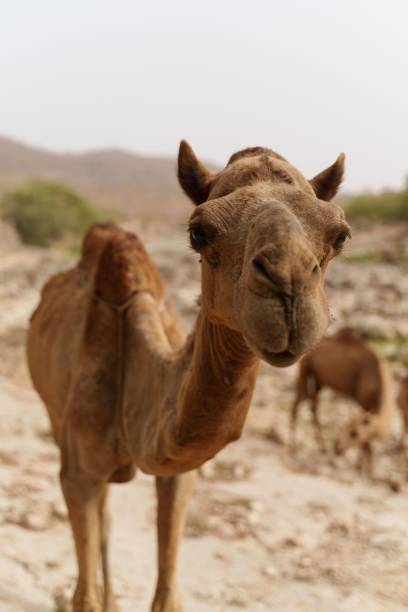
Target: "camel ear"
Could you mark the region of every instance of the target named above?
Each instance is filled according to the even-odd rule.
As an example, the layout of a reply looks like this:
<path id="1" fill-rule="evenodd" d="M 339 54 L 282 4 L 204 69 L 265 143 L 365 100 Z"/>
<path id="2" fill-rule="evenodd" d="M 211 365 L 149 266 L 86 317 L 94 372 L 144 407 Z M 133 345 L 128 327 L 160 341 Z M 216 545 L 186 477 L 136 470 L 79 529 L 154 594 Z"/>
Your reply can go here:
<path id="1" fill-rule="evenodd" d="M 183 139 L 180 144 L 178 158 L 178 170 L 177 172 L 180 185 L 184 191 L 195 204 L 198 205 L 206 201 L 209 193 L 211 178 L 211 174 L 201 161 L 199 161 L 190 145 Z"/>
<path id="2" fill-rule="evenodd" d="M 344 163 L 345 157 L 344 153 L 341 153 L 333 164 L 324 170 L 309 181 L 317 197 L 318 198 L 325 201 L 330 201 L 336 194 L 343 179 L 344 173 Z"/>

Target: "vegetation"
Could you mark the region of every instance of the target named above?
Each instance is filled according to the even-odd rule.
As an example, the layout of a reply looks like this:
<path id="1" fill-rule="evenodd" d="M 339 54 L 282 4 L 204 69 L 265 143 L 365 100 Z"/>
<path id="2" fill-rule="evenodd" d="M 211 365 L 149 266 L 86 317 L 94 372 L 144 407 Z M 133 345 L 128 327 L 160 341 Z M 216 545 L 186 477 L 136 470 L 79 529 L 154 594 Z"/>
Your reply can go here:
<path id="1" fill-rule="evenodd" d="M 2 216 L 13 224 L 24 243 L 47 248 L 53 242 L 61 240 L 66 237 L 72 237 L 82 233 L 91 223 L 97 219 L 97 214 L 92 205 L 82 196 L 62 184 L 35 179 L 18 189 L 7 193 L 1 198 L 0 209 Z"/>
<path id="2" fill-rule="evenodd" d="M 367 251 L 365 252 L 347 253 L 343 255 L 343 259 L 349 263 L 362 264 L 373 264 L 380 263 L 384 262 L 384 257 L 382 253 L 373 251 Z"/>
<path id="3" fill-rule="evenodd" d="M 393 263 L 398 265 L 402 268 L 408 268 L 408 257 L 402 253 L 400 256 L 396 255 L 391 259 L 388 253 L 380 250 L 378 251 L 369 251 L 362 251 L 351 253 L 345 253 L 341 258 L 348 263 L 360 265 L 371 265 L 383 263 Z"/>
<path id="4" fill-rule="evenodd" d="M 370 223 L 388 223 L 402 221 L 408 221 L 408 178 L 402 191 L 385 191 L 379 195 L 369 194 L 363 194 L 352 198 L 346 208 L 347 219 L 355 223 L 365 222 Z"/>

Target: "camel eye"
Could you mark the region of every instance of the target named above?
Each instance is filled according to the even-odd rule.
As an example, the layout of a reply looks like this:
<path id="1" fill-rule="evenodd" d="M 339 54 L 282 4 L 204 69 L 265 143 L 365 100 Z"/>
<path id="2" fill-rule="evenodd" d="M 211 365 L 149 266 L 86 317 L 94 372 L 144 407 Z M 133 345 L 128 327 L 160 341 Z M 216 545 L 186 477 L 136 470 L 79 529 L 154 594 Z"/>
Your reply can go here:
<path id="1" fill-rule="evenodd" d="M 209 244 L 209 240 L 205 230 L 200 226 L 190 228 L 189 232 L 190 236 L 190 240 L 192 248 L 198 250 L 203 248 Z"/>
<path id="2" fill-rule="evenodd" d="M 349 235 L 347 231 L 341 231 L 338 235 L 333 244 L 333 249 L 337 252 L 341 250 L 346 240 Z"/>
<path id="3" fill-rule="evenodd" d="M 355 439 L 358 437 L 358 433 L 357 430 L 354 429 L 350 431 L 350 438 Z"/>

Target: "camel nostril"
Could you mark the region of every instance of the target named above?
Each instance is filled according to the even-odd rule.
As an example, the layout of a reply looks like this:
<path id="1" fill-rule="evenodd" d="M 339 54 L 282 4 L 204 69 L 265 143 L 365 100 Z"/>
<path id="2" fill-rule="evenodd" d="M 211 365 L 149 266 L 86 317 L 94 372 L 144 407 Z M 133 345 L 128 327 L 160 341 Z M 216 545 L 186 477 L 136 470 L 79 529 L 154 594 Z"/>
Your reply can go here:
<path id="1" fill-rule="evenodd" d="M 265 291 L 266 289 L 282 296 L 292 297 L 298 294 L 314 289 L 319 282 L 321 271 L 318 262 L 310 257 L 299 266 L 294 265 L 290 259 L 287 262 L 283 257 L 277 258 L 275 253 L 269 255 L 263 251 L 257 254 L 251 261 L 252 272 L 251 276 L 255 282 L 254 286 L 255 290 Z"/>

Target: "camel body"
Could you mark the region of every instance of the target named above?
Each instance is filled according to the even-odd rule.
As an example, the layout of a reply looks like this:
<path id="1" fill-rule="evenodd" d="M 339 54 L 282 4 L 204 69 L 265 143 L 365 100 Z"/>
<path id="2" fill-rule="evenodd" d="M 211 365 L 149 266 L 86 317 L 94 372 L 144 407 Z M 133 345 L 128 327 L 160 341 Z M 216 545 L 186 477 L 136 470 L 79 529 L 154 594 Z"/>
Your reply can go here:
<path id="1" fill-rule="evenodd" d="M 397 399 L 397 403 L 401 416 L 402 422 L 401 441 L 404 446 L 408 432 L 408 374 L 401 380 L 400 384 Z"/>
<path id="2" fill-rule="evenodd" d="M 325 450 L 318 410 L 318 395 L 322 388 L 329 388 L 356 401 L 362 409 L 362 415 L 356 419 L 353 419 L 344 432 L 339 435 L 335 446 L 337 453 L 342 453 L 352 446 L 358 446 L 363 453 L 359 464 L 371 472 L 372 441 L 389 435 L 392 414 L 391 385 L 389 369 L 384 359 L 353 331 L 343 328 L 333 335 L 323 338 L 320 342 L 300 363 L 296 395 L 291 413 L 291 424 L 292 444 L 295 448 L 295 433 L 299 407 L 304 400 L 308 400 L 311 409 L 316 439 L 321 449 Z"/>
<path id="3" fill-rule="evenodd" d="M 117 608 L 111 585 L 108 557 L 108 517 L 106 507 L 108 483 L 130 481 L 138 468 L 157 477 L 158 577 L 152 612 L 180 612 L 181 604 L 176 578 L 177 551 L 196 469 L 241 434 L 252 396 L 259 359 L 280 367 L 292 364 L 322 338 L 328 323 L 328 307 L 324 289 L 324 275 L 330 259 L 339 253 L 349 231 L 342 209 L 326 202 L 336 193 L 343 174 L 343 156 L 309 182 L 281 156 L 259 146 L 233 155 L 223 172 L 211 174 L 184 141 L 180 146 L 178 170 L 180 184 L 196 205 L 189 224 L 190 243 L 200 256 L 202 271 L 202 302 L 194 329 L 186 341 L 166 299 L 160 276 L 138 237 L 107 223 L 94 226 L 85 237 L 80 262 L 74 269 L 54 276 L 45 285 L 38 308 L 32 316 L 27 345 L 28 365 L 34 385 L 46 405 L 55 439 L 61 451 L 61 484 L 68 509 L 78 560 L 78 579 L 73 600 L 74 612 L 114 612 Z M 96 583 L 101 565 L 103 580 L 102 596 Z"/>

